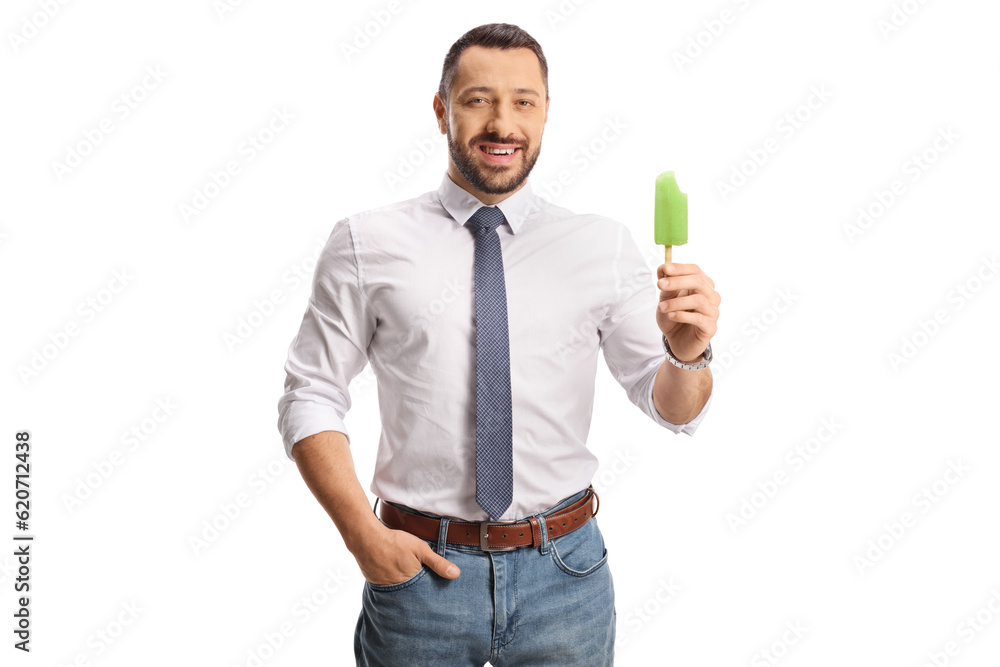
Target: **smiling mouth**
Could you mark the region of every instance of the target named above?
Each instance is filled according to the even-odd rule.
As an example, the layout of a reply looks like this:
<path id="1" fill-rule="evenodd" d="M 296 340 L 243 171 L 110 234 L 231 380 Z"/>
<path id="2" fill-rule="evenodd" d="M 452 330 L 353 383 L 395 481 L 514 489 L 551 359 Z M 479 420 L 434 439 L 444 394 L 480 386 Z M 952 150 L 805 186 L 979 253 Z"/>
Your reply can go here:
<path id="1" fill-rule="evenodd" d="M 478 149 L 484 160 L 487 164 L 496 167 L 508 167 L 512 166 L 517 158 L 522 147 L 510 144 L 484 144 L 478 144 Z"/>
<path id="2" fill-rule="evenodd" d="M 478 149 L 488 155 L 511 155 L 519 149 L 515 146 L 504 148 L 497 148 L 490 146 L 480 145 Z"/>

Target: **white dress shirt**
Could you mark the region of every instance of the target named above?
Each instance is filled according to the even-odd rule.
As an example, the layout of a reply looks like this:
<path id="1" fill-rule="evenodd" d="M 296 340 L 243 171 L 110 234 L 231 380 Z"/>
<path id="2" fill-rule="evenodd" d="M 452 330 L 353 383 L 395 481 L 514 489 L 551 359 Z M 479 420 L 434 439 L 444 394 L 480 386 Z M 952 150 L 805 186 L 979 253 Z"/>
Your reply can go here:
<path id="1" fill-rule="evenodd" d="M 381 498 L 435 514 L 472 521 L 488 519 L 475 500 L 475 407 L 474 234 L 466 222 L 483 204 L 445 175 L 439 190 L 337 221 L 317 263 L 308 304 L 298 334 L 289 347 L 284 395 L 280 398 L 278 427 L 289 459 L 295 442 L 326 429 L 348 434 L 343 420 L 350 407 L 349 383 L 370 361 L 376 380 L 382 425 L 371 491 Z M 593 409 L 598 348 L 630 400 L 658 424 L 672 431 L 693 434 L 712 400 L 688 424 L 676 425 L 664 420 L 654 407 L 652 392 L 656 372 L 665 357 L 655 317 L 659 290 L 627 227 L 607 217 L 575 214 L 535 196 L 529 183 L 497 205 L 507 220 L 496 229 L 501 240 L 508 306 L 513 430 L 513 501 L 503 519 L 523 518 L 589 486 L 599 464 L 586 445 Z M 372 443 L 350 443 L 354 447 L 369 447 Z"/>

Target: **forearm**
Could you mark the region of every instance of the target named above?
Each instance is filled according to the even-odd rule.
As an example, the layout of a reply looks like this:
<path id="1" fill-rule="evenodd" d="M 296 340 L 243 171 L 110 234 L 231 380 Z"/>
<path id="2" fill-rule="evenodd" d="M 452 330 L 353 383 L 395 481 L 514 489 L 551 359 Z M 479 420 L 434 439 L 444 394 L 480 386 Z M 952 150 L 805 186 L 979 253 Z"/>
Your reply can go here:
<path id="1" fill-rule="evenodd" d="M 709 367 L 694 371 L 679 368 L 664 359 L 656 374 L 653 389 L 654 406 L 662 418 L 674 424 L 685 424 L 696 417 L 704 406 L 711 392 L 713 379 Z"/>
<path id="2" fill-rule="evenodd" d="M 355 552 L 364 539 L 384 527 L 375 516 L 357 476 L 347 438 L 343 433 L 336 431 L 325 431 L 307 437 L 294 444 L 292 454 L 305 483 L 333 521 L 350 551 Z"/>

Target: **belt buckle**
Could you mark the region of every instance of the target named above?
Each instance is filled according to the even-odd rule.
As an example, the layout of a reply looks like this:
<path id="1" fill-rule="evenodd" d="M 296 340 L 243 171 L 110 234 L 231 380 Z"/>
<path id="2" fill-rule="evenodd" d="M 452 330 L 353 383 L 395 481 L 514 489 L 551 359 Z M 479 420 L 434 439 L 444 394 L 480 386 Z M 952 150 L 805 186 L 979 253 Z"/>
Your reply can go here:
<path id="1" fill-rule="evenodd" d="M 490 526 L 499 526 L 517 523 L 516 519 L 506 521 L 484 521 L 479 523 L 479 530 L 480 548 L 484 551 L 488 552 L 507 551 L 512 551 L 519 548 L 515 546 L 497 547 L 489 547 L 488 542 L 488 531 Z"/>

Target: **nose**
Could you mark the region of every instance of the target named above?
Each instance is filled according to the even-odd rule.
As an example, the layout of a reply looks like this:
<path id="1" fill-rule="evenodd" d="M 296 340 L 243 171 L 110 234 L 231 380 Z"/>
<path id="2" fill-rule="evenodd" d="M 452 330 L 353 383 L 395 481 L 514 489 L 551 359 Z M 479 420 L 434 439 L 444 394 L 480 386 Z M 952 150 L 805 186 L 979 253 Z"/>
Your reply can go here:
<path id="1" fill-rule="evenodd" d="M 512 110 L 505 104 L 495 104 L 492 108 L 492 112 L 487 122 L 486 128 L 488 132 L 494 133 L 503 138 L 507 138 L 514 134 L 514 126 L 512 116 Z"/>

